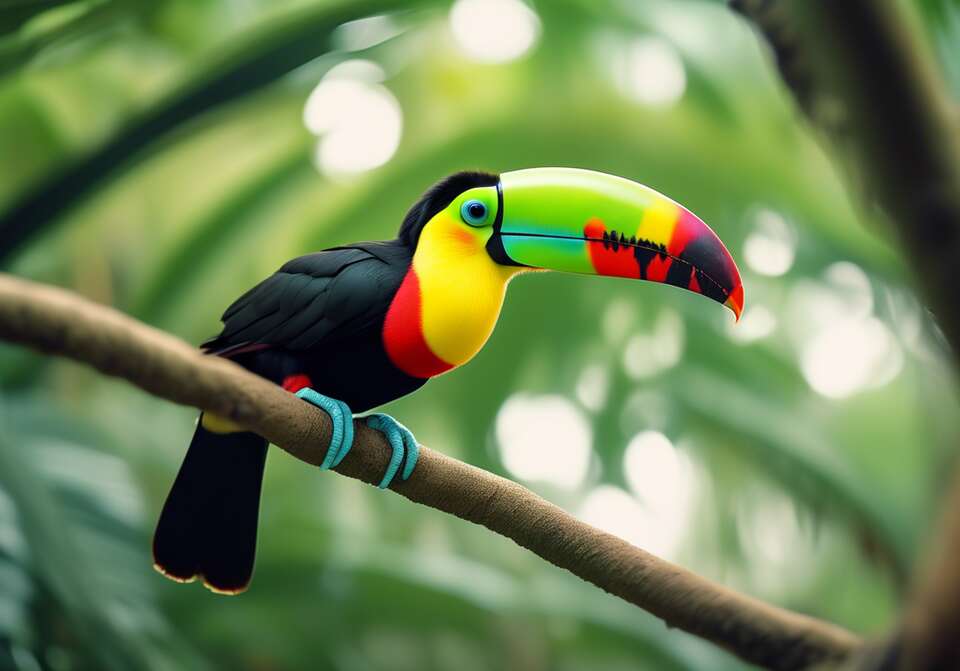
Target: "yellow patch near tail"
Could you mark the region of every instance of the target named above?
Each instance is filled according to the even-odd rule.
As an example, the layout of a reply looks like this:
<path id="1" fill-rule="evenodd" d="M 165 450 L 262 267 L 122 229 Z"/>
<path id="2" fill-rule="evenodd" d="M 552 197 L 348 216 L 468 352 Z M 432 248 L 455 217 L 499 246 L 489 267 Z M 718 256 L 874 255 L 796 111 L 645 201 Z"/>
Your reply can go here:
<path id="1" fill-rule="evenodd" d="M 230 596 L 235 596 L 247 591 L 247 585 L 233 590 L 225 590 L 213 586 L 204 580 L 202 584 L 206 589 L 215 594 Z"/>
<path id="2" fill-rule="evenodd" d="M 185 584 L 193 582 L 196 580 L 197 576 L 195 575 L 189 578 L 184 578 L 170 574 L 160 565 L 154 562 L 153 567 L 155 570 L 166 578 L 178 583 Z"/>
<path id="3" fill-rule="evenodd" d="M 205 412 L 201 416 L 201 424 L 203 428 L 211 432 L 219 434 L 225 434 L 243 432 L 244 429 L 230 420 L 214 414 Z"/>
<path id="4" fill-rule="evenodd" d="M 221 595 L 234 596 L 238 595 L 246 591 L 249 586 L 245 586 L 232 590 L 226 590 L 218 588 L 209 584 L 203 576 L 194 575 L 189 578 L 184 578 L 172 575 L 165 571 L 163 567 L 154 562 L 153 568 L 159 573 L 168 579 L 178 583 L 185 584 L 194 583 L 199 576 L 202 581 L 202 585 L 211 592 Z"/>

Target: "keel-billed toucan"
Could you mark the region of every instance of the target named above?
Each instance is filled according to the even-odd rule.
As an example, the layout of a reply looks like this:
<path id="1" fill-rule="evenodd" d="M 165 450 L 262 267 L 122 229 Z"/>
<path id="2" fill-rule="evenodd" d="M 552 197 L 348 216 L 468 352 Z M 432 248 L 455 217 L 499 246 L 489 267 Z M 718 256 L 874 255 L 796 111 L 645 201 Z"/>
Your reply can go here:
<path id="1" fill-rule="evenodd" d="M 296 258 L 235 301 L 223 314 L 223 332 L 203 345 L 207 352 L 231 359 L 329 412 L 335 433 L 323 467 L 337 465 L 352 444 L 352 413 L 366 411 L 416 390 L 431 378 L 466 363 L 482 348 L 496 324 L 508 282 L 521 271 L 541 269 L 652 280 L 694 291 L 726 305 L 739 317 L 744 293 L 735 262 L 713 231 L 688 210 L 645 186 L 610 175 L 577 169 L 541 168 L 496 174 L 459 172 L 433 185 L 409 211 L 395 240 L 349 244 Z M 253 570 L 260 491 L 268 442 L 219 418 L 203 414 L 160 518 L 154 540 L 155 565 L 166 576 L 186 582 L 200 576 L 212 590 L 234 594 L 246 588 Z M 363 420 L 386 434 L 395 454 L 380 486 L 387 487 L 398 470 L 407 479 L 416 464 L 417 447 L 412 434 L 389 416 L 374 414 Z"/>

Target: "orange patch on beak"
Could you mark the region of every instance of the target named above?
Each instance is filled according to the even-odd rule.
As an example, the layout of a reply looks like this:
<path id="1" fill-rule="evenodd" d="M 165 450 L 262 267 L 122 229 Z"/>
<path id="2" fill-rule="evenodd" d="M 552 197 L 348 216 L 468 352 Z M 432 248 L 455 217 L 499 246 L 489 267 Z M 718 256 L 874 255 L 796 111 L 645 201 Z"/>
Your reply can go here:
<path id="1" fill-rule="evenodd" d="M 739 321 L 743 309 L 744 295 L 744 290 L 742 284 L 738 284 L 729 295 L 725 303 L 725 305 L 731 309 L 735 313 L 736 321 Z"/>

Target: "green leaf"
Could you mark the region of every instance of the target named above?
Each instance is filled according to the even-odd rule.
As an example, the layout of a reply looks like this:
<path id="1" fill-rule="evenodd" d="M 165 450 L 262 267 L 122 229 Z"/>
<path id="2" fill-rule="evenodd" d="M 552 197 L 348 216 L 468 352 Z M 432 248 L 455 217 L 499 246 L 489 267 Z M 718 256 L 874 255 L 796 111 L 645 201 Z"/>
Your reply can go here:
<path id="1" fill-rule="evenodd" d="M 412 4 L 393 0 L 365 0 L 312 6 L 285 13 L 250 32 L 208 62 L 201 70 L 179 85 L 159 103 L 147 110 L 93 152 L 73 162 L 29 191 L 0 217 L 0 264 L 5 263 L 18 248 L 53 224 L 60 216 L 105 181 L 119 174 L 171 132 L 189 120 L 268 85 L 290 71 L 315 59 L 330 50 L 332 32 L 345 22 L 387 11 L 410 8 Z"/>
<path id="2" fill-rule="evenodd" d="M 0 490 L 15 506 L 17 528 L 27 547 L 29 575 L 37 584 L 29 590 L 39 596 L 31 605 L 31 618 L 65 619 L 75 640 L 69 642 L 97 668 L 110 669 L 156 668 L 155 664 L 203 666 L 193 653 L 173 636 L 170 628 L 156 627 L 157 611 L 142 583 L 147 562 L 144 540 L 130 520 L 131 502 L 139 497 L 123 461 L 55 437 L 64 430 L 74 436 L 97 433 L 67 422 L 43 408 L 17 402 L 15 419 L 10 413 L 12 403 L 0 409 Z M 43 626 L 35 620 L 29 628 L 39 631 Z"/>
<path id="3" fill-rule="evenodd" d="M 73 4 L 87 4 L 77 0 L 0 0 L 0 35 L 16 30 L 32 18 L 42 13 L 55 8 Z"/>
<path id="4" fill-rule="evenodd" d="M 903 580 L 912 561 L 913 538 L 908 525 L 892 502 L 867 481 L 863 479 L 819 431 L 815 422 L 805 421 L 785 409 L 785 405 L 758 395 L 701 367 L 688 366 L 671 377 L 671 387 L 677 400 L 698 417 L 709 440 L 739 452 L 746 459 L 778 480 L 788 492 L 803 499 L 814 509 L 836 516 L 847 523 L 879 552 L 896 577 Z"/>

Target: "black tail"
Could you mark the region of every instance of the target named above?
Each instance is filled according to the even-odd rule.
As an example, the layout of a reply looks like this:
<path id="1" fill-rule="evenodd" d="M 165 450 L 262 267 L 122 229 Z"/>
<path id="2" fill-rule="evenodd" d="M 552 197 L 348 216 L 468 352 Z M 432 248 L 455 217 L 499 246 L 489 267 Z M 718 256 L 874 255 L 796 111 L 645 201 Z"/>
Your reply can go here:
<path id="1" fill-rule="evenodd" d="M 260 494 L 268 442 L 254 433 L 219 434 L 207 430 L 199 423 L 179 472 L 166 501 L 155 532 L 153 546 L 155 568 L 171 579 L 186 582 L 199 576 L 209 588 L 217 592 L 236 593 L 245 590 L 252 575 L 255 555 Z"/>

